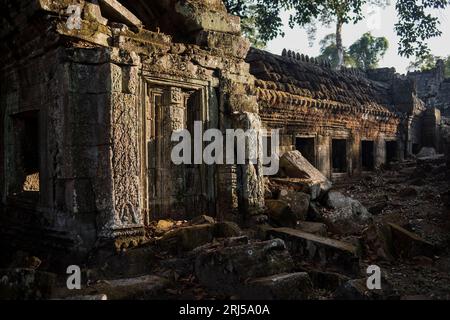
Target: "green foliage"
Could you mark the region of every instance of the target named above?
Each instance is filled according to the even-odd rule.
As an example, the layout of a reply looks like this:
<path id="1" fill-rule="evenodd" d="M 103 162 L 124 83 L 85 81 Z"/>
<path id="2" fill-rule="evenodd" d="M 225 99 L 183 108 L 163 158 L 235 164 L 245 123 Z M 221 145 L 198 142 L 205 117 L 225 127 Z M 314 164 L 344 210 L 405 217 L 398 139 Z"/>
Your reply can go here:
<path id="1" fill-rule="evenodd" d="M 230 13 L 240 17 L 243 34 L 248 38 L 255 47 L 262 48 L 266 46 L 267 42 L 280 36 L 284 37 L 284 33 L 282 30 L 283 24 L 280 16 L 283 9 L 287 8 L 284 3 L 288 0 L 224 0 L 224 3 Z"/>
<path id="2" fill-rule="evenodd" d="M 326 36 L 320 41 L 320 45 L 321 49 L 320 50 L 321 54 L 317 57 L 318 59 L 330 62 L 332 68 L 337 69 L 339 63 L 338 50 L 336 44 L 336 36 L 334 33 Z M 356 67 L 356 64 L 352 57 L 348 53 L 344 47 L 344 66 L 349 68 L 352 67 Z"/>
<path id="3" fill-rule="evenodd" d="M 376 68 L 380 59 L 383 57 L 388 47 L 388 42 L 386 38 L 382 37 L 374 37 L 369 33 L 365 33 L 361 38 L 351 45 L 349 49 L 344 48 L 344 67 L 353 67 L 360 68 L 364 70 L 369 69 Z M 317 57 L 320 59 L 329 61 L 332 67 L 336 69 L 338 65 L 338 54 L 336 46 L 336 38 L 335 34 L 329 34 L 323 38 L 320 42 L 321 49 L 320 50 L 321 54 Z"/>
<path id="4" fill-rule="evenodd" d="M 282 31 L 283 24 L 279 14 L 286 10 L 292 10 L 289 22 L 290 28 L 297 26 L 306 27 L 312 40 L 314 36 L 315 25 L 319 23 L 328 26 L 335 24 L 338 37 L 337 47 L 342 48 L 339 26 L 350 23 L 357 23 L 365 17 L 362 9 L 365 4 L 370 4 L 378 6 L 385 6 L 389 0 L 224 0 L 225 4 L 230 12 L 241 17 L 243 21 L 243 31 L 256 45 L 260 46 L 277 37 L 284 35 Z M 400 38 L 399 45 L 399 54 L 406 57 L 415 56 L 424 56 L 430 52 L 425 41 L 431 38 L 441 35 L 439 19 L 433 15 L 431 9 L 443 9 L 450 5 L 450 0 L 396 0 L 396 7 L 398 15 L 398 21 L 395 27 L 396 31 Z"/>
<path id="5" fill-rule="evenodd" d="M 412 61 L 408 67 L 408 71 L 412 72 L 413 71 L 426 71 L 434 69 L 438 60 L 443 60 L 444 62 L 444 73 L 445 77 L 450 77 L 450 55 L 445 58 L 437 56 L 430 54 L 428 54 L 421 57 L 417 57 L 414 61 Z"/>
<path id="6" fill-rule="evenodd" d="M 348 53 L 352 58 L 355 62 L 356 66 L 364 70 L 368 69 L 372 69 L 377 67 L 380 59 L 384 56 L 389 46 L 388 40 L 384 37 L 376 37 L 372 36 L 370 32 L 366 32 L 360 39 L 350 46 Z"/>
<path id="7" fill-rule="evenodd" d="M 396 31 L 400 38 L 399 47 L 399 54 L 406 57 L 416 56 L 423 57 L 430 54 L 430 51 L 425 41 L 434 37 L 440 36 L 442 33 L 439 29 L 440 24 L 439 19 L 430 13 L 430 9 L 443 9 L 450 4 L 450 0 L 397 0 L 396 5 L 398 16 L 398 22 L 395 26 Z"/>

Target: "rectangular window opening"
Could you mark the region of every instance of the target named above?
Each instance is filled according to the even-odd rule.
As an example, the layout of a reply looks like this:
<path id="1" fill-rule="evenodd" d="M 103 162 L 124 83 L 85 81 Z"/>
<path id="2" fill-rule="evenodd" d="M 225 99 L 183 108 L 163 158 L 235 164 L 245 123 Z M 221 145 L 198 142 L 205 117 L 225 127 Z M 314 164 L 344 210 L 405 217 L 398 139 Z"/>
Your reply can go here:
<path id="1" fill-rule="evenodd" d="M 40 183 L 40 138 L 39 111 L 28 111 L 13 116 L 14 137 L 14 177 L 10 184 L 13 196 L 17 196 L 30 198 L 29 200 L 37 201 L 39 198 L 39 193 L 41 188 Z"/>
<path id="2" fill-rule="evenodd" d="M 316 165 L 315 162 L 315 140 L 312 136 L 311 138 L 306 137 L 297 137 L 295 141 L 295 147 L 303 156 L 305 158 L 314 166 Z"/>
<path id="3" fill-rule="evenodd" d="M 396 141 L 386 141 L 386 163 L 390 163 L 398 160 L 398 146 Z"/>
<path id="4" fill-rule="evenodd" d="M 346 173 L 347 171 L 347 141 L 344 139 L 333 139 L 332 142 L 332 161 L 333 173 Z"/>

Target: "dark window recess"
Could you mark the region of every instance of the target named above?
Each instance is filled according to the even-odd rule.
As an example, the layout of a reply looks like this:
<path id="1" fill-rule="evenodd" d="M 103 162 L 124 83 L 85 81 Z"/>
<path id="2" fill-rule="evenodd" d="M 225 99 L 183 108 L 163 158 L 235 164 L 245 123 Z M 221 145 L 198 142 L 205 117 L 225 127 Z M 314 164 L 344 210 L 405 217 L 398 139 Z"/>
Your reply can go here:
<path id="1" fill-rule="evenodd" d="M 39 115 L 39 111 L 31 111 L 15 115 L 13 119 L 15 135 L 14 143 L 15 157 L 14 167 L 15 169 L 15 177 L 11 184 L 12 188 L 14 194 L 28 195 L 32 193 L 38 193 L 40 190 L 40 144 Z"/>
<path id="2" fill-rule="evenodd" d="M 271 157 L 273 153 L 272 146 L 272 136 L 269 135 L 262 138 L 266 140 L 264 141 L 263 142 L 263 154 L 268 157 Z"/>
<path id="3" fill-rule="evenodd" d="M 332 142 L 332 157 L 333 173 L 346 173 L 347 171 L 347 141 L 344 139 L 333 139 Z"/>
<path id="4" fill-rule="evenodd" d="M 414 143 L 412 145 L 412 151 L 414 155 L 418 154 L 419 153 L 421 149 L 420 144 Z"/>
<path id="5" fill-rule="evenodd" d="M 372 141 L 363 141 L 361 142 L 362 160 L 362 167 L 363 171 L 370 171 L 374 169 L 374 142 Z"/>
<path id="6" fill-rule="evenodd" d="M 313 165 L 315 166 L 315 145 L 314 138 L 307 138 L 297 137 L 295 143 L 296 150 L 298 150 L 303 156 L 305 158 Z"/>
<path id="7" fill-rule="evenodd" d="M 386 141 L 386 163 L 388 163 L 393 162 L 398 160 L 398 149 L 397 142 L 395 141 Z"/>

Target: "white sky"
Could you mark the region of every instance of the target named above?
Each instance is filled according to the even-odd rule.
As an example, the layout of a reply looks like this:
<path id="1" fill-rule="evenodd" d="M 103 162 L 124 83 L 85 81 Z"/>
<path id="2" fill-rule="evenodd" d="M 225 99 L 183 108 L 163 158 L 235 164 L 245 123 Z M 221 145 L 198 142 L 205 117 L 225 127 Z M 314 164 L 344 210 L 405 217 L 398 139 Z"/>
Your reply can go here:
<path id="1" fill-rule="evenodd" d="M 390 46 L 384 57 L 379 63 L 379 67 L 395 67 L 398 73 L 405 73 L 410 60 L 398 55 L 398 38 L 394 29 L 394 25 L 397 21 L 395 6 L 392 0 L 392 4 L 384 9 L 376 8 L 379 14 L 368 14 L 374 10 L 367 6 L 364 10 L 368 18 L 355 25 L 351 24 L 345 25 L 343 29 L 343 38 L 344 46 L 348 47 L 359 38 L 364 32 L 370 31 L 375 36 L 385 36 L 389 41 Z M 305 29 L 298 27 L 290 29 L 288 25 L 289 12 L 284 12 L 282 16 L 284 23 L 284 30 L 286 34 L 284 38 L 280 37 L 269 42 L 266 49 L 271 52 L 276 54 L 280 54 L 284 48 L 290 49 L 297 52 L 315 56 L 319 55 L 320 48 L 319 41 L 326 35 L 335 32 L 334 27 L 328 28 L 322 26 L 318 27 L 316 40 L 313 47 L 309 46 L 308 38 Z M 432 54 L 439 56 L 446 56 L 450 54 L 450 7 L 444 10 L 434 10 L 433 12 L 441 21 L 440 29 L 442 33 L 441 37 L 431 39 L 427 42 L 431 50 Z"/>

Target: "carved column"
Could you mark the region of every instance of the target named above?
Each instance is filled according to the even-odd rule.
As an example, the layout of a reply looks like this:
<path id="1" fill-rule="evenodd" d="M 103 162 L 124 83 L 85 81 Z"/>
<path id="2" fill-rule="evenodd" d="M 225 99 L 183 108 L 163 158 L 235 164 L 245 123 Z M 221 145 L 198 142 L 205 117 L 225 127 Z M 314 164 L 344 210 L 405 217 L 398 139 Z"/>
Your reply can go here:
<path id="1" fill-rule="evenodd" d="M 115 59 L 121 59 L 120 55 L 116 56 L 112 53 L 110 68 L 110 78 L 111 88 L 109 103 L 105 112 L 109 114 L 110 128 L 109 132 L 110 140 L 109 152 L 101 155 L 104 166 L 109 162 L 109 170 L 102 168 L 107 173 L 104 180 L 100 179 L 95 186 L 97 194 L 97 207 L 100 212 L 98 223 L 100 227 L 100 238 L 113 241 L 117 248 L 133 246 L 137 245 L 144 237 L 144 210 L 142 202 L 142 194 L 140 143 L 141 139 L 140 122 L 141 107 L 139 92 L 139 58 L 132 53 L 128 56 L 127 63 L 122 60 L 116 63 Z"/>

